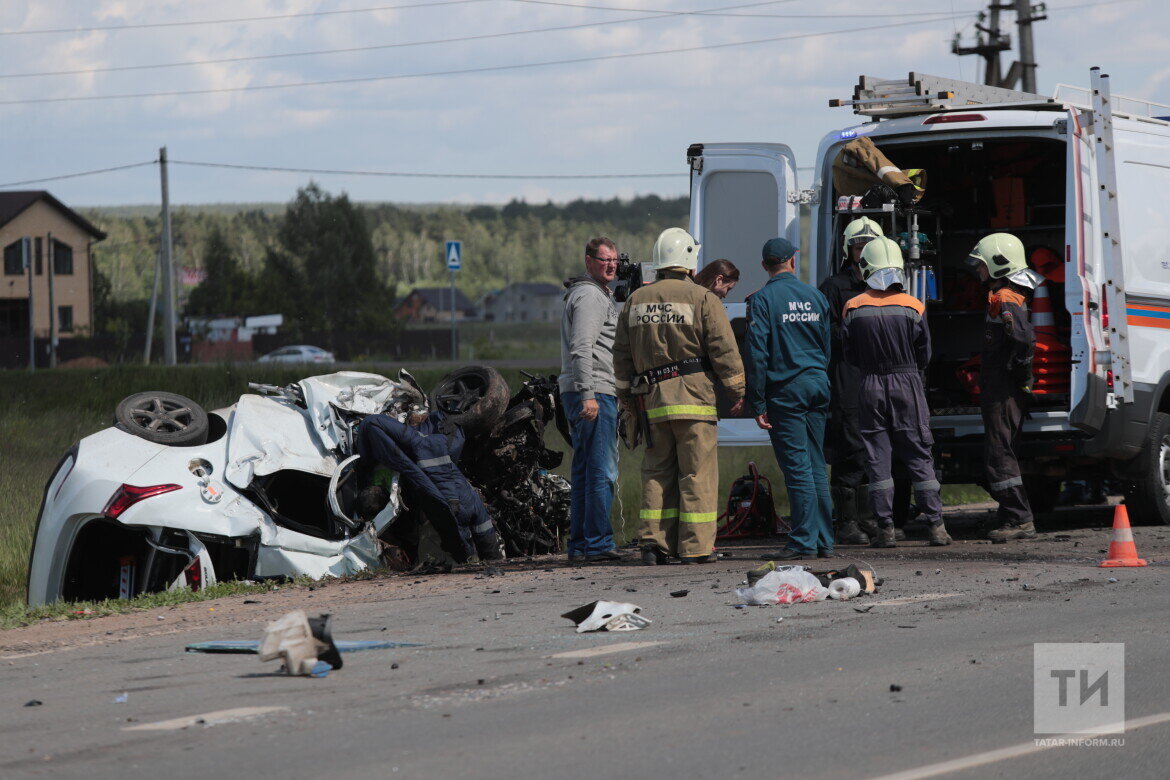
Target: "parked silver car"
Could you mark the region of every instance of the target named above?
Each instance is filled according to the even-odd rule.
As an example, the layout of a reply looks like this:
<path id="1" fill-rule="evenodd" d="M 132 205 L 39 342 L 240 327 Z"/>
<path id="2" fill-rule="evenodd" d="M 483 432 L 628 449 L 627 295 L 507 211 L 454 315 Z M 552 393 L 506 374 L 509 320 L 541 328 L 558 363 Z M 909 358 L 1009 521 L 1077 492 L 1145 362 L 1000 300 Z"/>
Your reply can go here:
<path id="1" fill-rule="evenodd" d="M 280 348 L 259 358 L 257 362 L 266 362 L 301 364 L 331 364 L 337 361 L 333 353 L 318 347 L 307 345 L 295 345 Z"/>

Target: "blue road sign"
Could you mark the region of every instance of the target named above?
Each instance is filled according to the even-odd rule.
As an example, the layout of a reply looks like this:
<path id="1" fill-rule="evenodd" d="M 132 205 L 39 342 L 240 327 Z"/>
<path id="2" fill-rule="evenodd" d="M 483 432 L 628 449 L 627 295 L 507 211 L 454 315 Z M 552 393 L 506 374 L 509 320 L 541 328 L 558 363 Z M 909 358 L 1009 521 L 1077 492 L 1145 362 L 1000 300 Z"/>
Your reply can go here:
<path id="1" fill-rule="evenodd" d="M 446 241 L 446 256 L 447 268 L 451 271 L 457 271 L 461 270 L 461 241 Z"/>

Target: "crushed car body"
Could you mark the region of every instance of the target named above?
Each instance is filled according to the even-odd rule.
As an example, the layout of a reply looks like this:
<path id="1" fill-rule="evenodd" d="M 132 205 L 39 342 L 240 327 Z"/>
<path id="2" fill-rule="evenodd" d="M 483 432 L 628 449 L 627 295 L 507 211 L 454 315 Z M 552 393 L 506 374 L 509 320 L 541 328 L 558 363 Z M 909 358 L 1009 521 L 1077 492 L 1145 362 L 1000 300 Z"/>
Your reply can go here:
<path id="1" fill-rule="evenodd" d="M 66 453 L 46 485 L 35 536 L 28 580 L 28 604 L 127 597 L 177 588 L 200 588 L 232 579 L 345 576 L 381 566 L 385 544 L 379 537 L 405 518 L 398 473 L 390 475 L 384 505 L 370 518 L 356 512 L 361 460 L 356 453 L 356 430 L 369 415 L 386 415 L 400 422 L 442 407 L 453 425 L 464 424 L 487 440 L 501 421 L 509 401 L 507 393 L 485 405 L 488 386 L 463 387 L 457 399 L 439 395 L 429 399 L 406 370 L 395 381 L 376 374 L 341 372 L 308 378 L 284 387 L 256 385 L 229 408 L 205 412 L 192 400 L 164 392 L 138 393 L 121 402 L 116 413 L 116 425 L 83 439 Z M 497 372 L 488 368 L 496 386 L 504 383 Z"/>

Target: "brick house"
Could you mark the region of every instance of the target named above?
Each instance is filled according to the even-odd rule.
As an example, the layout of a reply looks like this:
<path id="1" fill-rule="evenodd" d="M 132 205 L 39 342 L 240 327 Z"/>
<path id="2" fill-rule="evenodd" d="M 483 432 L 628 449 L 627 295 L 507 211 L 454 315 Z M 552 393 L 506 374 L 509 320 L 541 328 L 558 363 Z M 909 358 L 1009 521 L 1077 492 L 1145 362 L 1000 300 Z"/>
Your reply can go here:
<path id="1" fill-rule="evenodd" d="M 449 322 L 451 318 L 451 289 L 447 287 L 430 287 L 426 288 L 415 288 L 396 305 L 394 315 L 399 320 L 415 323 Z M 454 300 L 456 321 L 475 318 L 476 313 L 475 306 L 462 292 L 456 289 Z"/>
<path id="2" fill-rule="evenodd" d="M 0 245 L 3 249 L 3 274 L 0 278 L 0 337 L 28 337 L 30 294 L 28 272 L 32 272 L 32 301 L 35 337 L 44 338 L 50 335 L 50 286 L 51 282 L 56 333 L 61 339 L 91 333 L 93 325 L 93 244 L 105 238 L 106 234 L 58 200 L 45 190 L 0 192 Z M 29 270 L 22 266 L 21 237 L 31 237 Z"/>

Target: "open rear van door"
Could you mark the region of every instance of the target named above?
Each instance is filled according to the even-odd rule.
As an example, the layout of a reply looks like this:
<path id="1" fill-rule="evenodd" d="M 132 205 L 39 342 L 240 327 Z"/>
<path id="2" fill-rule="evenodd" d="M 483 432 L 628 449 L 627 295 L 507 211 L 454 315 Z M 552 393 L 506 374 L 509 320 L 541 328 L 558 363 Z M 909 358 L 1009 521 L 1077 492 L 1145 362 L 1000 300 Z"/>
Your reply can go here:
<path id="1" fill-rule="evenodd" d="M 1070 424 L 1087 433 L 1096 434 L 1105 420 L 1107 387 L 1104 370 L 1099 370 L 1098 359 L 1108 348 L 1104 342 L 1102 287 L 1099 244 L 1096 227 L 1098 207 L 1095 165 L 1096 149 L 1086 124 L 1090 116 L 1075 108 L 1069 108 L 1067 122 L 1068 144 L 1066 202 L 1066 307 L 1071 316 L 1070 343 L 1073 367 L 1070 385 Z"/>
<path id="2" fill-rule="evenodd" d="M 768 279 L 761 266 L 761 250 L 767 240 L 781 235 L 800 246 L 799 203 L 795 158 L 789 146 L 778 144 L 693 144 L 687 151 L 691 172 L 690 230 L 700 245 L 699 267 L 712 260 L 723 258 L 732 261 L 741 272 L 740 280 L 726 300 L 726 308 L 742 350 L 746 325 L 746 297 L 761 287 Z M 721 419 L 719 434 L 720 446 L 768 445 L 768 435 L 756 426 L 753 419 Z M 797 263 L 812 262 L 814 258 L 798 256 Z M 726 414 L 726 401 L 721 398 L 720 413 Z"/>

